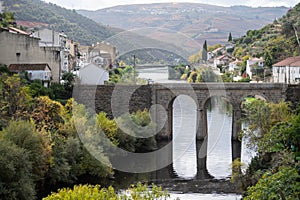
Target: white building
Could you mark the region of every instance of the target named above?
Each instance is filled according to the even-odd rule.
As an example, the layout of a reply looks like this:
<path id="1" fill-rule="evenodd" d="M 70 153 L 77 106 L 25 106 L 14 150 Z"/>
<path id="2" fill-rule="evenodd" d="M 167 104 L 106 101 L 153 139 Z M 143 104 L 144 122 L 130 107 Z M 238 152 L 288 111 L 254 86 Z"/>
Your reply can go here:
<path id="1" fill-rule="evenodd" d="M 115 47 L 108 43 L 104 42 L 99 43 L 99 41 L 97 44 L 93 44 L 93 46 L 88 48 L 88 57 L 87 59 L 88 63 L 94 62 L 95 64 L 99 64 L 93 61 L 94 60 L 98 60 L 101 66 L 106 67 L 107 67 L 110 65 L 116 64 L 115 63 L 116 61 L 117 51 L 116 47 Z M 100 57 L 104 59 L 103 60 L 101 59 L 99 60 Z"/>
<path id="2" fill-rule="evenodd" d="M 300 56 L 296 56 L 298 57 L 290 57 L 275 64 L 274 64 L 272 68 L 273 82 L 278 83 L 297 84 L 299 84 L 300 82 Z"/>
<path id="3" fill-rule="evenodd" d="M 32 36 L 40 39 L 39 43 L 40 47 L 57 47 L 61 48 L 60 56 L 61 58 L 61 71 L 64 72 L 68 72 L 69 70 L 69 61 L 70 47 L 67 47 L 66 44 L 67 40 L 67 36 L 63 33 L 59 33 L 49 29 L 45 28 L 40 30 L 39 30 L 32 33 Z"/>
<path id="4" fill-rule="evenodd" d="M 229 63 L 229 66 L 228 71 L 232 71 L 239 70 L 239 68 L 238 64 L 240 61 L 236 59 L 235 61 Z"/>
<path id="5" fill-rule="evenodd" d="M 261 58 L 249 58 L 247 61 L 246 69 L 246 73 L 248 74 L 251 79 L 252 79 L 252 76 L 260 73 L 263 73 L 264 67 L 264 60 Z"/>
<path id="6" fill-rule="evenodd" d="M 23 74 L 30 80 L 41 80 L 46 88 L 47 87 L 48 87 L 52 78 L 51 69 L 48 64 L 42 63 L 41 65 L 40 63 L 36 64 L 35 63 L 33 64 L 10 64 L 8 68 L 11 72 L 17 73 L 22 75 Z M 25 74 L 26 72 L 26 76 Z"/>
<path id="7" fill-rule="evenodd" d="M 95 64 L 91 63 L 87 65 L 79 70 L 79 74 L 80 84 L 87 85 L 101 85 L 105 84 L 105 82 L 109 80 L 109 73 L 103 68 Z"/>
<path id="8" fill-rule="evenodd" d="M 214 59 L 214 65 L 215 69 L 217 67 L 223 66 L 227 66 L 228 65 L 230 60 L 231 60 L 231 57 L 227 55 L 221 55 Z"/>

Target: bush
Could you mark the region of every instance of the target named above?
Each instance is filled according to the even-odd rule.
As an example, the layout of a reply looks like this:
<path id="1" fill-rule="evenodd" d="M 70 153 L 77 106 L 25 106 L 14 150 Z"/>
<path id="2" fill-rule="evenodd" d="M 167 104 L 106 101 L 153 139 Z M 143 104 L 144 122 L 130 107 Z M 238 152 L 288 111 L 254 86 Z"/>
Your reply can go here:
<path id="1" fill-rule="evenodd" d="M 277 199 L 298 199 L 300 194 L 300 183 L 299 181 L 300 177 L 296 169 L 292 168 L 281 168 L 277 173 L 273 174 L 270 172 L 266 172 L 255 186 L 248 188 L 247 192 L 248 196 L 245 197 L 245 200 L 260 199 L 260 200 Z"/>
<path id="2" fill-rule="evenodd" d="M 74 186 L 73 189 L 67 189 L 65 188 L 60 190 L 56 193 L 54 193 L 43 199 L 44 200 L 82 200 L 109 200 L 107 199 L 114 200 L 151 200 L 166 199 L 170 196 L 167 191 L 163 191 L 161 187 L 155 186 L 153 183 L 151 192 L 147 185 L 140 184 L 139 182 L 136 186 L 132 185 L 132 187 L 127 190 L 125 194 L 118 195 L 115 191 L 113 187 L 102 188 L 98 185 L 94 186 L 90 185 L 84 185 Z"/>

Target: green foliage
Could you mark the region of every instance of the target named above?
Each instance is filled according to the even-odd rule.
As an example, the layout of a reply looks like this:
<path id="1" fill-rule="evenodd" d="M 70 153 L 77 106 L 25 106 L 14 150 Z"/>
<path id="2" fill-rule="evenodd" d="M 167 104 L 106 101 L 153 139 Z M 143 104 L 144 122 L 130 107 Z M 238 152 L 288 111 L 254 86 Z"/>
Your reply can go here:
<path id="1" fill-rule="evenodd" d="M 32 169 L 32 164 L 29 160 L 29 153 L 26 149 L 21 148 L 9 141 L 5 140 L 1 138 L 0 141 L 0 172 L 1 170 L 0 177 L 0 199 L 5 200 L 20 200 L 18 199 L 30 200 L 35 199 L 35 188 L 31 173 Z"/>
<path id="2" fill-rule="evenodd" d="M 218 82 L 219 80 L 219 76 L 210 68 L 204 68 L 206 69 L 202 70 L 200 78 L 200 82 Z"/>
<path id="3" fill-rule="evenodd" d="M 222 77 L 222 81 L 225 82 L 233 82 L 233 74 L 231 72 L 227 72 L 225 73 L 220 77 Z"/>
<path id="4" fill-rule="evenodd" d="M 51 83 L 50 89 L 51 89 L 53 94 L 52 99 L 57 100 L 66 99 L 70 98 L 70 92 L 66 91 L 66 89 L 64 85 L 59 83 Z M 51 97 L 50 95 L 49 97 Z"/>
<path id="5" fill-rule="evenodd" d="M 169 66 L 168 69 L 169 75 L 169 79 L 180 80 L 181 76 L 186 72 L 186 66 L 184 65 L 179 65 L 175 66 Z"/>
<path id="6" fill-rule="evenodd" d="M 49 97 L 45 96 L 41 96 L 34 99 L 34 105 L 32 110 L 31 117 L 35 123 L 37 128 L 41 130 L 43 129 L 54 132 L 59 129 L 59 128 L 64 122 L 63 115 L 64 109 L 62 105 L 58 102 L 51 100 Z"/>
<path id="7" fill-rule="evenodd" d="M 298 35 L 300 28 L 300 15 L 299 9 L 300 5 L 299 3 L 292 9 L 290 9 L 286 15 L 279 19 L 274 21 L 274 23 L 266 26 L 259 30 L 249 30 L 246 35 L 240 38 L 235 40 L 236 46 L 233 55 L 237 58 L 241 59 L 243 56 L 248 55 L 255 57 L 263 57 L 267 66 L 270 67 L 275 63 L 284 59 L 292 56 L 299 55 L 300 51 L 296 38 L 295 33 L 294 26 L 298 31 Z"/>
<path id="8" fill-rule="evenodd" d="M 250 82 L 251 81 L 250 77 L 245 77 L 247 78 L 243 78 L 238 81 L 239 82 Z"/>
<path id="9" fill-rule="evenodd" d="M 276 173 L 266 172 L 258 182 L 255 186 L 249 188 L 247 192 L 248 195 L 243 199 L 247 200 L 258 199 L 264 200 L 281 199 L 290 199 L 290 200 L 294 199 L 298 199 L 300 194 L 300 181 L 299 183 L 300 175 L 296 170 L 297 169 L 288 167 L 289 168 L 282 168 L 277 172 Z"/>
<path id="10" fill-rule="evenodd" d="M 50 156 L 50 148 L 46 136 L 40 133 L 35 130 L 34 124 L 26 121 L 11 121 L 7 127 L 1 132 L 2 139 L 9 141 L 28 152 L 28 159 L 32 164 L 32 172 L 34 181 L 40 181 L 44 176 L 47 171 L 47 166 Z"/>
<path id="11" fill-rule="evenodd" d="M 86 200 L 109 200 L 107 199 L 114 200 L 153 200 L 166 199 L 170 196 L 167 191 L 163 191 L 162 188 L 152 184 L 151 192 L 146 184 L 144 185 L 138 182 L 137 186 L 133 185 L 125 192 L 129 194 L 122 194 L 118 195 L 113 187 L 102 188 L 98 185 L 94 186 L 90 185 L 83 185 L 75 186 L 71 189 L 66 188 L 59 190 L 56 194 L 55 192 L 42 200 L 67 200 L 71 199 Z"/>
<path id="12" fill-rule="evenodd" d="M 6 75 L 10 74 L 10 72 L 7 66 L 5 65 L 1 65 L 0 63 L 0 73 L 1 75 L 4 74 L 8 74 Z"/>
<path id="13" fill-rule="evenodd" d="M 44 96 L 48 96 L 52 99 L 54 97 L 53 92 L 51 88 L 44 87 L 44 86 L 41 80 L 35 80 L 28 86 L 29 88 L 29 92 L 32 98 L 33 97 Z"/>
<path id="14" fill-rule="evenodd" d="M 23 85 L 19 76 L 16 75 L 10 76 L 7 74 L 2 74 L 0 77 L 0 109 L 1 107 L 0 114 L 0 129 L 4 126 L 6 126 L 11 119 L 12 118 L 21 118 L 28 119 L 29 115 L 28 117 L 29 108 L 31 104 L 31 98 L 29 94 L 28 88 Z"/>
<path id="15" fill-rule="evenodd" d="M 109 199 L 112 200 L 116 200 L 118 199 L 118 195 L 117 195 L 112 187 L 107 188 L 109 189 L 103 188 L 101 189 L 99 185 L 94 186 L 88 185 L 78 185 L 80 186 L 75 185 L 72 189 L 65 188 L 60 190 L 56 193 L 54 193 L 45 198 L 42 199 L 45 200 L 76 200 L 105 200 Z"/>
<path id="16" fill-rule="evenodd" d="M 297 170 L 299 169 L 299 155 L 300 143 L 299 145 L 300 118 L 300 114 L 293 115 L 290 110 L 290 107 L 288 103 L 281 102 L 277 104 L 264 102 L 257 100 L 251 100 L 246 107 L 247 107 L 246 116 L 250 123 L 249 129 L 245 132 L 247 137 L 250 137 L 252 144 L 257 147 L 258 154 L 251 162 L 245 176 L 243 179 L 244 187 L 248 187 L 245 195 L 245 199 L 297 199 L 300 193 L 299 186 L 299 174 Z"/>
<path id="17" fill-rule="evenodd" d="M 136 135 L 141 133 L 136 129 L 140 129 L 137 127 L 144 127 L 150 124 L 151 120 L 149 113 L 146 109 L 142 111 L 138 111 L 129 115 L 124 115 L 115 119 L 109 119 L 106 115 L 106 113 L 102 112 L 97 115 L 97 121 L 99 125 L 108 138 L 116 145 L 121 148 L 131 152 L 146 152 L 151 151 L 157 147 L 155 137 L 143 138 L 142 135 Z"/>
<path id="18" fill-rule="evenodd" d="M 245 120 L 249 123 L 249 127 L 244 131 L 244 136 L 250 139 L 252 145 L 256 146 L 258 141 L 259 141 L 270 131 L 271 127 L 280 122 L 285 122 L 292 117 L 290 109 L 288 104 L 284 102 L 280 102 L 279 104 L 272 103 L 268 103 L 262 100 L 257 99 L 257 100 L 249 102 L 246 104 L 244 104 Z M 259 150 L 263 151 L 265 148 L 263 145 L 262 147 L 258 146 Z"/>
<path id="19" fill-rule="evenodd" d="M 97 121 L 101 129 L 106 135 L 113 143 L 113 144 L 117 145 L 120 143 L 118 142 L 120 138 L 119 139 L 117 135 L 118 133 L 118 128 L 117 124 L 115 120 L 110 120 L 105 112 L 100 112 L 97 116 Z"/>
<path id="20" fill-rule="evenodd" d="M 10 12 L 2 12 L 4 13 L 0 13 L 0 28 L 4 27 L 8 27 L 14 25 L 15 25 L 15 20 L 14 13 Z"/>
<path id="21" fill-rule="evenodd" d="M 138 78 L 138 73 L 135 69 L 135 74 L 134 74 L 134 70 L 133 66 L 127 66 L 124 68 L 117 68 L 110 71 L 109 76 L 109 82 L 112 83 L 126 83 L 126 84 L 130 83 L 134 83 L 134 76 L 135 76 L 136 85 L 137 84 L 145 84 L 148 82 L 144 79 Z"/>

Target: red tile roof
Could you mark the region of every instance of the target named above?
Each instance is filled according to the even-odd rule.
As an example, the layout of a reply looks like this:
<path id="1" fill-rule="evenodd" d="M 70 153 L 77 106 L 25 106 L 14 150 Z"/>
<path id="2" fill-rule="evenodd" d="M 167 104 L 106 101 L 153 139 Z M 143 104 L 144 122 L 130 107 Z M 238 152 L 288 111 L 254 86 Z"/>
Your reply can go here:
<path id="1" fill-rule="evenodd" d="M 300 56 L 296 56 L 298 57 L 290 57 L 283 60 L 273 65 L 273 66 L 277 67 L 282 66 L 295 66 L 300 67 Z"/>
<path id="2" fill-rule="evenodd" d="M 51 69 L 47 63 L 37 63 L 39 64 L 34 63 L 36 64 L 10 64 L 8 68 L 11 71 L 18 72 L 26 70 L 47 70 L 47 69 L 51 71 Z"/>

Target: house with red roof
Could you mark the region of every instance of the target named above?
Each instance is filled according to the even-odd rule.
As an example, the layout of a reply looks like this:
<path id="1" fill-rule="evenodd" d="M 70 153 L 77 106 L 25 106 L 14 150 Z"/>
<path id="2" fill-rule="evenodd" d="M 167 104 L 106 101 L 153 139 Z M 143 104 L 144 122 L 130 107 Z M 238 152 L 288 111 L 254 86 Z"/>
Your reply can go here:
<path id="1" fill-rule="evenodd" d="M 276 83 L 298 84 L 300 83 L 300 56 L 296 56 L 298 57 L 290 57 L 283 60 L 277 63 L 276 63 L 272 66 L 272 70 L 273 82 Z"/>
<path id="2" fill-rule="evenodd" d="M 8 67 L 8 68 L 11 72 L 16 73 L 25 77 L 29 80 L 31 81 L 36 80 L 41 80 L 46 88 L 47 87 L 48 87 L 52 78 L 51 69 L 48 64 L 44 63 L 36 63 L 28 64 L 23 63 L 21 64 L 10 64 Z"/>

